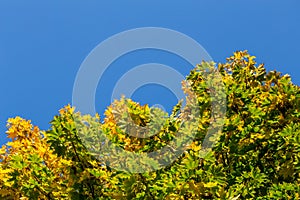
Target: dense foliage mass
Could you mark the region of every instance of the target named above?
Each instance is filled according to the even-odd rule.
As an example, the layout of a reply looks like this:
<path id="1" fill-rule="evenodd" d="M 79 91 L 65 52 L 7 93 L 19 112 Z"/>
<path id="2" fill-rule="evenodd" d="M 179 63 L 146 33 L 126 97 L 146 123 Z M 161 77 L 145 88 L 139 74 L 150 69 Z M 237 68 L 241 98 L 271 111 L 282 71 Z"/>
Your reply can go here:
<path id="1" fill-rule="evenodd" d="M 253 57 L 245 51 L 234 53 L 225 64 L 218 64 L 217 68 L 221 74 L 226 91 L 227 105 L 225 124 L 218 140 L 212 151 L 201 158 L 199 152 L 211 118 L 211 109 L 210 96 L 212 91 L 208 89 L 201 69 L 203 65 L 215 66 L 213 63 L 201 63 L 186 77 L 196 95 L 201 114 L 198 119 L 197 132 L 192 143 L 177 159 L 165 168 L 142 173 L 114 170 L 114 162 L 126 163 L 126 160 L 117 160 L 113 153 L 96 156 L 97 149 L 105 148 L 106 143 L 102 141 L 101 134 L 105 134 L 116 146 L 131 152 L 150 152 L 164 147 L 173 139 L 180 126 L 181 104 L 175 106 L 172 114 L 168 116 L 158 109 L 148 107 L 124 98 L 113 103 L 105 112 L 105 118 L 102 123 L 98 115 L 94 116 L 82 115 L 69 105 L 60 110 L 58 115 L 52 120 L 50 130 L 42 131 L 28 121 L 19 117 L 9 119 L 7 136 L 12 140 L 0 148 L 0 199 L 300 199 L 300 88 L 292 83 L 288 75 L 282 76 L 279 72 L 273 71 L 267 72 L 262 64 L 257 65 Z M 143 127 L 151 124 L 150 116 L 158 116 L 155 122 L 159 124 L 157 133 L 148 138 L 139 138 L 127 134 L 126 125 L 120 119 L 130 118 L 132 123 Z M 149 167 L 159 165 L 149 159 Z M 84 141 L 97 141 L 88 147 Z M 134 163 L 128 163 L 124 168 L 134 167 Z M 105 157 L 110 157 L 111 163 L 107 163 Z M 124 112 L 124 105 L 128 112 Z"/>

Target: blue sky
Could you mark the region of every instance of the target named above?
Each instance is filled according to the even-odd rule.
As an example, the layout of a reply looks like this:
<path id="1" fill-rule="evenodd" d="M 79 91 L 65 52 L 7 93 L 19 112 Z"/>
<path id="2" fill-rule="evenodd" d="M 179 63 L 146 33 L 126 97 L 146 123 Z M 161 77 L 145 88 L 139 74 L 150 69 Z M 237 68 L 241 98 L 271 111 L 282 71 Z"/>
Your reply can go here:
<path id="1" fill-rule="evenodd" d="M 188 1 L 142 1 L 138 0 L 124 1 L 109 1 L 105 2 L 93 0 L 87 1 L 25 1 L 4 0 L 0 1 L 0 90 L 1 94 L 0 107 L 0 145 L 7 141 L 5 133 L 6 120 L 10 117 L 19 116 L 30 120 L 42 129 L 49 129 L 49 123 L 58 110 L 67 104 L 72 102 L 72 90 L 78 69 L 85 58 L 98 44 L 114 34 L 130 29 L 142 27 L 162 27 L 172 29 L 188 35 L 202 45 L 216 62 L 222 62 L 235 51 L 247 49 L 252 54 L 257 56 L 257 62 L 264 62 L 268 70 L 277 70 L 291 75 L 294 83 L 300 85 L 299 55 L 300 51 L 300 5 L 299 1 L 265 0 L 253 0 L 249 1 L 231 0 L 224 1 L 216 0 L 204 1 L 200 0 Z M 101 114 L 109 103 L 108 97 L 111 93 L 114 84 L 126 69 L 136 65 L 151 62 L 163 63 L 172 66 L 186 75 L 190 69 L 188 63 L 169 53 L 152 50 L 131 53 L 116 61 L 103 78 L 101 88 L 97 89 L 96 101 L 97 111 Z M 136 91 L 133 98 L 144 103 L 156 101 L 168 108 L 175 104 L 174 96 L 168 89 L 153 85 L 147 85 Z"/>

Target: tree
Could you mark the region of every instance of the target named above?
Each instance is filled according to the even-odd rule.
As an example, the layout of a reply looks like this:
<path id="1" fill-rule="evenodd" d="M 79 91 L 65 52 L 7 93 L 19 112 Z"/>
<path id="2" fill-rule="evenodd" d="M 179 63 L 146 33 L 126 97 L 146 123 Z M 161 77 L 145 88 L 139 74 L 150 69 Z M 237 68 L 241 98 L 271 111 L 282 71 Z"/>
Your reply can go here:
<path id="1" fill-rule="evenodd" d="M 9 119 L 7 135 L 13 140 L 0 149 L 0 195 L 5 199 L 239 199 L 298 199 L 300 194 L 300 88 L 292 83 L 290 77 L 275 71 L 266 72 L 263 64 L 257 65 L 255 58 L 244 51 L 237 51 L 223 64 L 206 63 L 204 62 L 194 68 L 186 78 L 196 98 L 200 113 L 195 121 L 197 125 L 195 136 L 191 144 L 179 155 L 177 159 L 166 167 L 141 173 L 130 173 L 130 170 L 119 171 L 114 168 L 117 162 L 124 163 L 124 168 L 129 169 L 136 167 L 137 163 L 129 161 L 130 157 L 123 157 L 119 160 L 118 151 L 101 151 L 112 147 L 108 144 L 113 143 L 119 148 L 132 152 L 146 153 L 168 146 L 178 133 L 189 136 L 189 126 L 181 128 L 182 117 L 188 117 L 179 102 L 170 116 L 159 109 L 149 107 L 124 98 L 113 103 L 105 112 L 105 118 L 102 123 L 99 116 L 82 115 L 69 105 L 59 111 L 59 115 L 55 116 L 48 131 L 41 131 L 20 117 Z M 204 67 L 221 72 L 226 95 L 226 117 L 224 125 L 217 142 L 205 157 L 199 155 L 213 114 L 211 107 L 212 103 L 211 94 L 217 92 L 210 89 L 206 80 Z M 157 133 L 148 138 L 138 138 L 128 132 L 138 134 L 136 127 L 152 126 Z M 148 157 L 146 165 L 151 170 L 170 158 L 161 156 L 157 161 Z M 187 96 L 191 95 L 185 86 L 183 88 Z"/>

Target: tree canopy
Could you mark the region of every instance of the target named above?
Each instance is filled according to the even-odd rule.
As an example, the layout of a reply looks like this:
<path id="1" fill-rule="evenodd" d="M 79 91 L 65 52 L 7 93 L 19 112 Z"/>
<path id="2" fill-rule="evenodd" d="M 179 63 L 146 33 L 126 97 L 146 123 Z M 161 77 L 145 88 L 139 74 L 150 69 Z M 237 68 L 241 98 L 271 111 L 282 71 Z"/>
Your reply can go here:
<path id="1" fill-rule="evenodd" d="M 194 121 L 197 127 L 191 144 L 177 155 L 177 159 L 158 169 L 133 174 L 130 169 L 139 167 L 140 163 L 128 162 L 131 158 L 117 156 L 118 151 L 112 151 L 108 154 L 99 154 L 99 150 L 110 148 L 109 141 L 117 147 L 126 151 L 142 153 L 152 152 L 167 146 L 177 137 L 177 133 L 188 136 L 191 132 L 188 125 L 180 130 L 181 116 L 185 118 L 181 103 L 175 105 L 172 114 L 168 115 L 158 108 L 151 108 L 147 105 L 142 105 L 129 99 L 123 98 L 114 102 L 105 112 L 105 117 L 102 121 L 99 116 L 82 115 L 69 105 L 61 109 L 51 122 L 51 129 L 42 131 L 28 120 L 18 117 L 7 119 L 7 137 L 11 139 L 0 150 L 0 199 L 296 199 L 300 198 L 300 88 L 292 83 L 290 76 L 274 71 L 267 72 L 263 64 L 257 64 L 254 56 L 249 55 L 247 51 L 237 51 L 223 63 L 217 64 L 204 62 L 196 66 L 186 78 L 196 98 L 199 114 Z M 210 124 L 213 113 L 211 95 L 214 91 L 210 90 L 205 78 L 204 64 L 220 72 L 225 89 L 226 107 L 224 124 L 216 142 L 203 158 L 199 155 Z M 137 134 L 128 123 L 132 123 L 139 127 L 153 126 L 156 133 L 147 138 L 138 137 L 126 134 L 130 131 Z M 152 169 L 172 158 L 161 156 L 157 161 L 147 157 L 145 165 Z M 121 163 L 125 171 L 114 168 Z M 188 98 L 190 94 L 183 84 L 183 88 Z M 84 141 L 95 141 L 88 144 Z M 151 122 L 151 118 L 157 119 Z"/>

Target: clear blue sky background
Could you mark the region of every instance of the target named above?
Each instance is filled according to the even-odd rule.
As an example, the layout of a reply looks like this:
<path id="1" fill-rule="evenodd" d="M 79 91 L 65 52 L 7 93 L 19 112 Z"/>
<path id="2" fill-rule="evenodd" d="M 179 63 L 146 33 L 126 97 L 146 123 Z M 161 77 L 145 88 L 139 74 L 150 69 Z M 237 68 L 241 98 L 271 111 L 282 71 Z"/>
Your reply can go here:
<path id="1" fill-rule="evenodd" d="M 294 83 L 300 85 L 299 57 L 300 53 L 300 0 L 253 0 L 249 1 L 233 0 L 208 0 L 180 1 L 160 0 L 142 1 L 138 0 L 102 1 L 97 0 L 83 1 L 66 0 L 62 1 L 29 1 L 1 0 L 0 5 L 0 144 L 6 143 L 5 127 L 7 119 L 18 115 L 30 120 L 44 130 L 49 128 L 49 122 L 61 107 L 71 102 L 73 84 L 80 65 L 91 50 L 102 41 L 115 34 L 129 29 L 148 26 L 164 27 L 179 31 L 193 38 L 203 46 L 216 62 L 222 62 L 235 51 L 247 49 L 252 54 L 257 56 L 257 62 L 264 62 L 268 70 L 275 69 L 282 72 L 291 74 Z M 124 70 L 139 64 L 154 62 L 162 63 L 172 66 L 185 74 L 189 72 L 188 64 L 176 57 L 167 53 L 149 50 L 142 52 L 137 52 L 121 58 L 111 67 L 102 81 L 106 86 L 97 90 L 96 106 L 100 114 L 109 103 L 109 99 L 105 98 L 110 95 L 114 83 L 122 74 Z M 135 93 L 134 98 L 143 102 L 152 101 L 149 96 L 162 104 L 172 104 L 176 102 L 170 92 L 165 88 L 153 85 L 141 88 Z"/>

